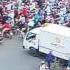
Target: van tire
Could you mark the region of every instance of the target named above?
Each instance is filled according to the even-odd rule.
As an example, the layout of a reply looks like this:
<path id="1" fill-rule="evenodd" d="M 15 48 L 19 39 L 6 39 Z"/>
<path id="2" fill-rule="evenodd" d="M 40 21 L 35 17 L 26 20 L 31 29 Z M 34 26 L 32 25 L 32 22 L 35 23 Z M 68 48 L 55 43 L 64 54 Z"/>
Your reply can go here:
<path id="1" fill-rule="evenodd" d="M 38 50 L 33 47 L 28 48 L 31 50 L 29 51 L 32 56 L 37 57 L 38 57 Z"/>
<path id="2" fill-rule="evenodd" d="M 23 47 L 24 50 L 25 48 L 25 46 L 21 46 Z"/>

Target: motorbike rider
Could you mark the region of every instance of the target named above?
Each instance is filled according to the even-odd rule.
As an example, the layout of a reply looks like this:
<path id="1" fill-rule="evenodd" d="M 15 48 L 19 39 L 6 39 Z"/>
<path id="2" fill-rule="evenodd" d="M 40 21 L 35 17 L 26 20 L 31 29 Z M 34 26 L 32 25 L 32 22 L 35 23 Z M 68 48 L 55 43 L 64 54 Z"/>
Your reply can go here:
<path id="1" fill-rule="evenodd" d="M 12 28 L 11 24 L 5 22 L 3 25 L 3 36 L 5 36 L 6 31 L 9 35 Z"/>

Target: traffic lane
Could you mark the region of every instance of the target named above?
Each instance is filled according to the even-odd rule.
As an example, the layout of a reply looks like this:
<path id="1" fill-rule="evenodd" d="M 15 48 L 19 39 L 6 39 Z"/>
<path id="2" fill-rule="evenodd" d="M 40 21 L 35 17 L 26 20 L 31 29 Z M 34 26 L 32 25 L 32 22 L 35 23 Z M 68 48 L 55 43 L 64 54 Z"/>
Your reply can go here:
<path id="1" fill-rule="evenodd" d="M 3 45 L 0 45 L 0 70 L 39 70 L 39 67 L 40 59 L 36 57 L 30 56 L 27 52 L 27 50 L 26 50 L 21 47 L 22 45 L 20 39 L 19 41 L 16 37 L 11 40 L 8 40 L 4 41 Z"/>

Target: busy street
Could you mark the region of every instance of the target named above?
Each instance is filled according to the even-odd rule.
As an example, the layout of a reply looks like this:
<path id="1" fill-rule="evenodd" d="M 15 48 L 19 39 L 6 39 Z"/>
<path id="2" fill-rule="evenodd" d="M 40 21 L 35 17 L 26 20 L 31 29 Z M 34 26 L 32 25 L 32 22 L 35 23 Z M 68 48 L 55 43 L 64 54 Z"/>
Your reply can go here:
<path id="1" fill-rule="evenodd" d="M 22 48 L 22 44 L 20 38 L 18 42 L 18 38 L 14 37 L 12 38 L 14 39 L 9 40 L 5 39 L 1 45 L 0 43 L 0 70 L 39 70 L 39 66 L 40 62 L 41 59 L 40 59 L 36 57 L 30 56 L 27 52 L 27 51 Z"/>
<path id="2" fill-rule="evenodd" d="M 0 70 L 70 70 L 70 0 L 0 0 Z"/>

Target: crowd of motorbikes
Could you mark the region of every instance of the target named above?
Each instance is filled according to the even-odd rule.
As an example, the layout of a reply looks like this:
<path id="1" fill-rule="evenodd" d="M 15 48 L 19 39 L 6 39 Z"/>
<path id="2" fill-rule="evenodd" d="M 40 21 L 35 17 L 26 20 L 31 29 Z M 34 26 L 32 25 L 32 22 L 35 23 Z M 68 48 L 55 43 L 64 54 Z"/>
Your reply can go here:
<path id="1" fill-rule="evenodd" d="M 0 44 L 3 40 L 3 39 L 7 38 L 8 39 L 12 39 L 12 38 L 16 31 L 11 25 L 12 24 L 7 23 L 3 24 L 0 23 Z"/>

